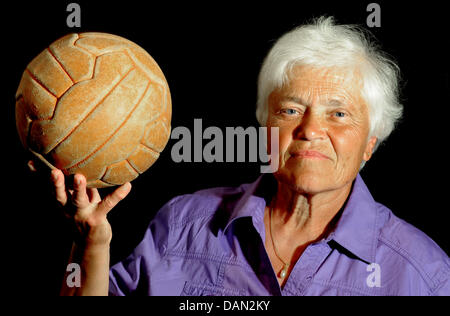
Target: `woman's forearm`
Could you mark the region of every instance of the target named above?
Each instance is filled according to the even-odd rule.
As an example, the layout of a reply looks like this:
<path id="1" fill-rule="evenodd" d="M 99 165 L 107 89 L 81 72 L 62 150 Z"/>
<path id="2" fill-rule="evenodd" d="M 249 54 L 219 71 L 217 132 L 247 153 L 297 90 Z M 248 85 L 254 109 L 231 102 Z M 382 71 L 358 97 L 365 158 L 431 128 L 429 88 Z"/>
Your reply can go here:
<path id="1" fill-rule="evenodd" d="M 101 245 L 96 245 L 78 246 L 74 242 L 68 264 L 75 263 L 79 265 L 80 269 L 80 282 L 75 287 L 73 284 L 69 284 L 68 279 L 70 273 L 66 272 L 63 282 L 60 294 L 64 296 L 108 296 L 109 280 L 110 249 L 109 244 Z"/>

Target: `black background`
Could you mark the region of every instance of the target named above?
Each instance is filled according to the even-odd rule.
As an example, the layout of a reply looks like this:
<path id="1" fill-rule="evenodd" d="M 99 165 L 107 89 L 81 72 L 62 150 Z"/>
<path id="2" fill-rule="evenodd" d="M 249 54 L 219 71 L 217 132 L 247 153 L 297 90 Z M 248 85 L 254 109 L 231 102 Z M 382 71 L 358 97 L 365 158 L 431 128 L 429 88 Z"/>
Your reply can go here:
<path id="1" fill-rule="evenodd" d="M 334 15 L 338 23 L 366 24 L 368 1 L 277 1 L 273 3 L 243 1 L 173 2 L 127 0 L 118 2 L 102 1 L 74 1 L 81 5 L 81 28 L 68 28 L 66 22 L 68 1 L 29 3 L 19 1 L 2 6 L 2 104 L 1 144 L 2 174 L 2 217 L 4 280 L 16 294 L 31 286 L 34 295 L 56 295 L 58 291 L 71 243 L 66 222 L 53 201 L 47 174 L 31 174 L 25 165 L 29 157 L 21 146 L 15 129 L 14 110 L 14 96 L 23 71 L 29 62 L 52 42 L 67 33 L 93 31 L 113 33 L 134 41 L 150 53 L 163 70 L 171 90 L 173 106 L 172 128 L 184 125 L 192 130 L 195 117 L 203 119 L 203 127 L 217 126 L 224 130 L 226 126 L 258 126 L 255 116 L 257 74 L 264 57 L 277 38 L 294 27 L 320 15 Z M 447 9 L 439 1 L 422 3 L 390 1 L 375 1 L 381 5 L 381 27 L 371 29 L 383 48 L 397 60 L 402 71 L 402 101 L 405 107 L 403 120 L 385 144 L 381 146 L 361 173 L 375 199 L 392 209 L 395 214 L 422 230 L 440 245 L 448 255 L 450 248 L 447 232 L 448 210 L 448 180 L 449 78 Z M 114 232 L 110 251 L 112 264 L 128 255 L 141 239 L 149 222 L 159 208 L 174 196 L 214 186 L 228 186 L 254 181 L 259 174 L 259 163 L 173 163 L 169 152 L 176 140 L 170 140 L 159 160 L 145 173 L 133 182 L 132 193 L 108 215 Z"/>

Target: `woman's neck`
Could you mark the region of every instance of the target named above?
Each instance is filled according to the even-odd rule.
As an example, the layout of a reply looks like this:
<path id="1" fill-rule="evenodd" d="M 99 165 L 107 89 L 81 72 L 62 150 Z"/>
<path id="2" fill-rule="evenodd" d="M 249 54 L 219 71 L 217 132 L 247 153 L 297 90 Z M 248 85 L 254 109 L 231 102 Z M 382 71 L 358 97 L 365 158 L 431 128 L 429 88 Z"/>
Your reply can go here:
<path id="1" fill-rule="evenodd" d="M 273 209 L 272 218 L 274 230 L 278 231 L 277 236 L 284 239 L 288 242 L 292 242 L 295 240 L 300 240 L 305 242 L 319 239 L 328 231 L 330 224 L 344 204 L 350 192 L 352 185 L 351 183 L 341 188 L 336 190 L 319 193 L 313 195 L 296 191 L 283 183 L 279 182 L 277 192 L 271 204 Z"/>

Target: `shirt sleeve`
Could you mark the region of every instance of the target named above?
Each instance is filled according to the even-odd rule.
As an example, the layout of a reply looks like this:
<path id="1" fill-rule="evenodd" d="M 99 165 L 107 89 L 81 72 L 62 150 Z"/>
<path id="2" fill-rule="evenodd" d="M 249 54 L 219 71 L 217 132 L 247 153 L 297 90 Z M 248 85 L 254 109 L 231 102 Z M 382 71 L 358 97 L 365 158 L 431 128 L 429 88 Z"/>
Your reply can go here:
<path id="1" fill-rule="evenodd" d="M 152 271 L 161 261 L 166 251 L 168 245 L 171 208 L 172 200 L 162 207 L 151 222 L 146 231 L 143 239 L 134 250 L 127 258 L 111 267 L 109 281 L 109 296 L 123 296 L 132 294 L 135 292 L 148 292 L 148 286 Z"/>

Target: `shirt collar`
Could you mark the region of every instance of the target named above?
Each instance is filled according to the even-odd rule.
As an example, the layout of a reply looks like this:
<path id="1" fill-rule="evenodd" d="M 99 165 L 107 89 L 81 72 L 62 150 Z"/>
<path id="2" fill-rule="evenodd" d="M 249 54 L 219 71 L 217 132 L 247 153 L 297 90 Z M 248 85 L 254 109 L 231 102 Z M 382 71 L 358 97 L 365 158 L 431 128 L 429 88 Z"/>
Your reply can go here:
<path id="1" fill-rule="evenodd" d="M 377 234 L 377 225 L 378 219 L 377 204 L 370 193 L 361 176 L 358 174 L 353 184 L 352 190 L 334 230 L 327 239 L 330 240 L 332 239 L 350 252 L 366 262 L 371 263 L 375 261 L 375 257 Z"/>
<path id="2" fill-rule="evenodd" d="M 377 235 L 377 218 L 376 203 L 371 195 L 360 174 L 358 174 L 353 184 L 351 192 L 345 204 L 334 230 L 326 239 L 328 241 L 333 240 L 352 254 L 369 263 L 374 262 L 375 258 L 375 251 Z M 259 177 L 254 183 L 242 185 L 243 194 L 235 204 L 226 222 L 224 232 L 235 219 L 246 217 L 252 217 L 253 224 L 264 240 L 265 235 L 263 219 L 265 206 L 269 203 L 277 187 L 275 178 L 270 173 Z"/>
<path id="3" fill-rule="evenodd" d="M 241 186 L 243 194 L 236 203 L 230 213 L 231 213 L 225 224 L 224 233 L 235 219 L 245 217 L 251 217 L 256 230 L 260 233 L 263 241 L 265 237 L 264 214 L 265 206 L 270 203 L 271 199 L 276 192 L 277 184 L 275 178 L 270 174 L 266 174 L 261 176 L 254 182 L 250 184 L 245 184 Z"/>

